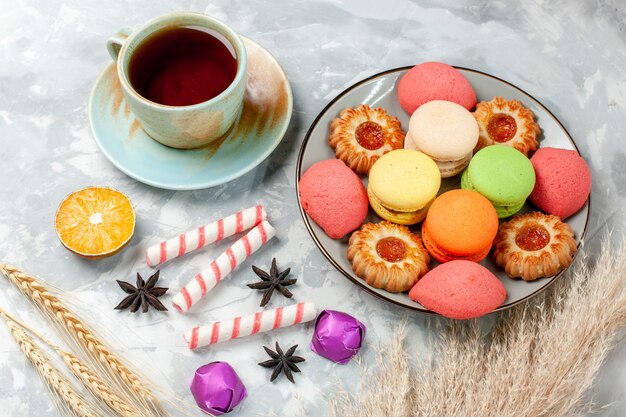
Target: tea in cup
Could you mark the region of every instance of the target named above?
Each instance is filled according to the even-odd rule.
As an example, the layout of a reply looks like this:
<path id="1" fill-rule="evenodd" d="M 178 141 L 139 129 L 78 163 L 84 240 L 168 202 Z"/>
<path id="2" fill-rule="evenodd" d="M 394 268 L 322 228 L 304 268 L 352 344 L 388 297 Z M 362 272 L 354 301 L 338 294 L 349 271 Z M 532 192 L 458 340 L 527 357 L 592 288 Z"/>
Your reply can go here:
<path id="1" fill-rule="evenodd" d="M 203 14 L 187 12 L 177 12 L 155 18 L 137 30 L 123 29 L 108 41 L 107 46 L 112 58 L 117 61 L 117 70 L 123 93 L 133 113 L 146 133 L 159 142 L 170 147 L 185 149 L 196 148 L 210 143 L 225 135 L 237 120 L 242 110 L 246 85 L 246 51 L 242 40 L 231 28 L 219 21 Z"/>

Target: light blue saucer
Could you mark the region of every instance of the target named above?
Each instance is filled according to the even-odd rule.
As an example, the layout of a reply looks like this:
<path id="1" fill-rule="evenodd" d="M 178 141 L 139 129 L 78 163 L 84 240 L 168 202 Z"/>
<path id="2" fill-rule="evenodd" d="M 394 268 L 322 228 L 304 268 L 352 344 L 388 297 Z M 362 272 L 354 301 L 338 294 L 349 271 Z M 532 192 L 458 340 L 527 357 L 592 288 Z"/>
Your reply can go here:
<path id="1" fill-rule="evenodd" d="M 89 115 L 93 134 L 98 145 L 104 154 L 116 167 L 129 176 L 143 183 L 160 188 L 176 190 L 190 190 L 208 188 L 236 179 L 261 163 L 277 146 L 283 138 L 291 118 L 293 102 L 291 88 L 283 70 L 271 54 L 255 42 L 244 38 L 248 56 L 247 85 L 244 107 L 241 117 L 225 137 L 205 147 L 192 150 L 179 150 L 162 145 L 148 136 L 141 128 L 124 99 L 114 63 L 110 63 L 98 78 L 91 94 L 89 106 Z"/>

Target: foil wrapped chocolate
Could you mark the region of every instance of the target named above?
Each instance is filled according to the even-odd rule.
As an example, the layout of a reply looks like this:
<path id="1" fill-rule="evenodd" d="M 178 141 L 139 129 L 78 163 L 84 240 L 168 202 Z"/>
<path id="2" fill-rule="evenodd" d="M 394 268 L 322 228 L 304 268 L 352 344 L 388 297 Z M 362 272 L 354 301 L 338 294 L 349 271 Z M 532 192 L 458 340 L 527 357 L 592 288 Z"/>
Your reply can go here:
<path id="1" fill-rule="evenodd" d="M 358 352 L 361 347 L 366 330 L 365 325 L 350 315 L 338 311 L 330 310 L 323 310 L 318 316 L 315 323 L 315 328 L 311 344 L 311 349 L 318 354 L 335 362 L 341 364 L 346 364 Z"/>
<path id="2" fill-rule="evenodd" d="M 198 406 L 204 411 L 217 416 L 231 411 L 245 398 L 247 393 L 244 385 L 232 367 L 227 362 L 212 362 L 197 369 L 190 386 L 190 389 Z"/>

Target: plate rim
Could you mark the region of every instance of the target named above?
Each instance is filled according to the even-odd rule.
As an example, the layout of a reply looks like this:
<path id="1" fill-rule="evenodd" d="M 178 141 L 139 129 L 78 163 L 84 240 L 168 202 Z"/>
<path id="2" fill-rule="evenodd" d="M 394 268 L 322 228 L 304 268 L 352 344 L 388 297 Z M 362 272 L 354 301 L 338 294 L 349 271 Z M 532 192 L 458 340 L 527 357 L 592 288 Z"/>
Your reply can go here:
<path id="1" fill-rule="evenodd" d="M 274 142 L 252 162 L 235 173 L 216 180 L 209 180 L 189 186 L 184 184 L 176 183 L 163 183 L 149 179 L 142 175 L 132 172 L 114 158 L 99 138 L 93 123 L 94 102 L 97 89 L 110 66 L 116 67 L 116 61 L 110 61 L 99 74 L 94 83 L 91 89 L 88 104 L 88 118 L 92 135 L 100 151 L 105 155 L 106 159 L 127 176 L 139 182 L 156 188 L 177 191 L 188 191 L 208 189 L 214 187 L 224 184 L 239 178 L 246 174 L 258 166 L 269 157 L 283 140 L 290 125 L 293 114 L 293 93 L 289 79 L 284 69 L 280 63 L 272 53 L 262 45 L 248 37 L 240 35 L 245 42 L 250 42 L 256 45 L 269 55 L 277 65 L 284 79 L 287 92 L 288 100 L 285 121 L 280 131 L 276 134 L 276 138 Z"/>
<path id="2" fill-rule="evenodd" d="M 411 69 L 415 65 L 409 65 L 381 71 L 365 78 L 347 87 L 333 98 L 318 114 L 309 127 L 305 135 L 298 154 L 295 173 L 296 195 L 299 210 L 307 230 L 317 247 L 336 270 L 359 287 L 377 298 L 401 307 L 418 312 L 443 317 L 439 313 L 426 309 L 415 303 L 415 306 L 404 304 L 375 291 L 362 280 L 355 277 L 346 271 L 337 263 L 320 242 L 313 229 L 300 200 L 299 183 L 302 173 L 302 162 L 307 144 L 314 129 L 322 118 L 339 99 L 363 84 L 382 76 Z M 460 66 L 452 66 L 457 69 L 475 73 L 491 78 L 508 85 L 522 93 L 548 113 L 551 118 L 559 125 L 579 155 L 582 156 L 578 147 L 569 132 L 562 123 L 549 109 L 533 96 L 521 88 L 501 78 L 479 70 Z M 528 295 L 522 298 L 500 306 L 486 315 L 504 311 L 533 298 L 546 290 L 558 280 L 569 267 L 560 271 L 544 285 Z M 577 250 L 573 257 L 572 264 L 576 259 L 587 233 L 592 205 L 591 207 L 591 193 L 586 200 L 587 210 L 584 227 L 577 245 Z"/>

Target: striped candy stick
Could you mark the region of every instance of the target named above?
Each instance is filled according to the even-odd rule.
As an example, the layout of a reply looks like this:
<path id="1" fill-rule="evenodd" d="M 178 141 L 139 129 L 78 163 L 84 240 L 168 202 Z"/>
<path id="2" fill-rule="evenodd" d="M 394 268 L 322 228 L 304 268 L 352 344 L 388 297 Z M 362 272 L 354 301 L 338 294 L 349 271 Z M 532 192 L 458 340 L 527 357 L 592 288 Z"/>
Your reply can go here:
<path id="1" fill-rule="evenodd" d="M 268 221 L 264 221 L 255 227 L 214 260 L 206 270 L 198 274 L 192 279 L 173 298 L 173 307 L 179 311 L 186 312 L 219 282 L 226 277 L 240 264 L 249 256 L 256 251 L 276 234 L 275 230 Z"/>
<path id="2" fill-rule="evenodd" d="M 279 328 L 286 327 L 310 321 L 316 318 L 317 312 L 313 303 L 307 302 L 303 302 L 285 307 L 262 311 L 246 316 L 242 316 L 227 320 L 213 322 L 203 326 L 197 326 L 184 333 L 184 337 L 190 349 L 211 345 L 216 343 L 260 333 Z"/>
<path id="3" fill-rule="evenodd" d="M 246 230 L 260 223 L 268 217 L 264 207 L 260 206 L 251 207 L 233 214 L 224 218 L 179 235 L 175 237 L 152 246 L 146 250 L 146 261 L 149 266 L 155 266 L 159 264 L 183 255 L 187 253 Z"/>

